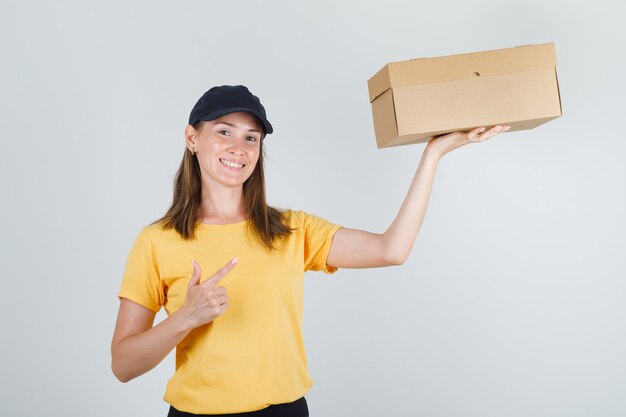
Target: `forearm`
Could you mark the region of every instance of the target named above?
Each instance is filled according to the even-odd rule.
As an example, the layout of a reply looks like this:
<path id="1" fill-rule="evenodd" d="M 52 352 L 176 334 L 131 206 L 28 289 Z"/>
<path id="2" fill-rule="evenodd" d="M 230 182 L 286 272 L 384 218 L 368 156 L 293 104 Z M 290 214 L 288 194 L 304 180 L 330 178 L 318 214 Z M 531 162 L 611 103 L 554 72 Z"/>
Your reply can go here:
<path id="1" fill-rule="evenodd" d="M 327 260 L 329 266 L 353 268 L 368 268 L 402 264 L 407 259 L 425 216 L 438 164 L 442 157 L 451 151 L 471 143 L 485 141 L 500 132 L 508 130 L 508 126 L 495 126 L 488 130 L 477 128 L 469 132 L 455 132 L 430 140 L 425 149 L 414 177 L 406 196 L 394 220 L 385 233 L 377 234 L 359 230 L 343 228 L 337 231 L 333 239 Z"/>
<path id="2" fill-rule="evenodd" d="M 180 314 L 174 313 L 157 325 L 141 333 L 127 337 L 112 346 L 112 368 L 115 375 L 121 382 L 127 382 L 149 371 L 159 364 L 176 345 L 182 341 L 192 328 L 187 319 Z"/>
<path id="3" fill-rule="evenodd" d="M 439 153 L 432 150 L 427 146 L 422 155 L 421 160 L 406 196 L 394 220 L 382 237 L 384 244 L 385 257 L 392 264 L 402 264 L 408 256 L 424 219 L 433 185 L 437 166 L 441 157 Z"/>

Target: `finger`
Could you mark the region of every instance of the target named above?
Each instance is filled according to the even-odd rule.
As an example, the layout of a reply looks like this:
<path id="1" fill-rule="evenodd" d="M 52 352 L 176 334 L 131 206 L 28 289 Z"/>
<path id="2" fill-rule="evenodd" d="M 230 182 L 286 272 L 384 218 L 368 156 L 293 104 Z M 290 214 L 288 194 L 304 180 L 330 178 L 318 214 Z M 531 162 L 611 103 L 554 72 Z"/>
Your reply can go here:
<path id="1" fill-rule="evenodd" d="M 228 303 L 229 299 L 228 295 L 226 294 L 223 295 L 217 298 L 217 301 L 218 305 L 223 305 Z"/>
<path id="2" fill-rule="evenodd" d="M 208 292 L 214 296 L 217 297 L 221 296 L 227 293 L 227 291 L 225 287 L 216 287 L 212 289 L 208 289 Z"/>
<path id="3" fill-rule="evenodd" d="M 229 305 L 228 299 L 226 299 L 222 300 L 222 299 L 219 300 L 215 299 L 217 300 L 212 300 L 212 301 L 210 309 L 212 313 L 218 316 L 222 314 L 223 312 Z"/>
<path id="4" fill-rule="evenodd" d="M 220 280 L 224 278 L 236 265 L 238 261 L 238 258 L 234 258 L 230 261 L 202 284 L 210 288 L 214 288 Z"/>
<path id="5" fill-rule="evenodd" d="M 501 126 L 500 126 L 497 125 L 492 127 L 479 136 L 481 140 L 485 140 L 495 135 L 500 132 Z"/>
<path id="6" fill-rule="evenodd" d="M 472 140 L 481 133 L 485 131 L 486 128 L 484 127 L 480 127 L 476 128 L 467 133 L 467 135 L 468 139 Z"/>
<path id="7" fill-rule="evenodd" d="M 193 269 L 192 276 L 188 284 L 188 287 L 195 286 L 193 285 L 198 285 L 200 280 L 201 274 L 201 269 L 199 264 L 194 260 L 192 260 L 192 267 Z"/>
<path id="8" fill-rule="evenodd" d="M 510 126 L 506 125 L 497 125 L 490 129 L 490 131 L 492 130 L 494 131 L 494 135 L 498 133 L 500 133 L 508 131 L 510 128 Z"/>
<path id="9" fill-rule="evenodd" d="M 483 133 L 476 137 L 476 140 L 480 142 L 485 141 L 489 139 L 502 131 L 503 127 L 504 126 L 498 125 L 492 127 Z"/>
<path id="10" fill-rule="evenodd" d="M 499 128 L 489 137 L 492 137 L 496 135 L 496 134 L 503 133 L 510 129 L 510 126 L 500 125 L 496 127 Z"/>

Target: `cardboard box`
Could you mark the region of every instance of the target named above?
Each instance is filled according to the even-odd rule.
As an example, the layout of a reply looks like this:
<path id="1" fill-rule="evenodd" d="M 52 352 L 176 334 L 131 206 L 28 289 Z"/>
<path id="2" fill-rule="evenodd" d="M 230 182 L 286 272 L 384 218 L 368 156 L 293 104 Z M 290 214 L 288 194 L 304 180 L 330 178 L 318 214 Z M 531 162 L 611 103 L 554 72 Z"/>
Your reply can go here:
<path id="1" fill-rule="evenodd" d="M 431 137 L 455 131 L 467 131 L 479 126 L 510 125 L 512 131 L 533 128 L 560 116 L 562 112 L 556 69 L 556 56 L 554 43 L 495 50 L 432 58 L 424 58 L 387 64 L 368 81 L 369 95 L 372 108 L 377 144 L 381 148 L 428 141 Z"/>

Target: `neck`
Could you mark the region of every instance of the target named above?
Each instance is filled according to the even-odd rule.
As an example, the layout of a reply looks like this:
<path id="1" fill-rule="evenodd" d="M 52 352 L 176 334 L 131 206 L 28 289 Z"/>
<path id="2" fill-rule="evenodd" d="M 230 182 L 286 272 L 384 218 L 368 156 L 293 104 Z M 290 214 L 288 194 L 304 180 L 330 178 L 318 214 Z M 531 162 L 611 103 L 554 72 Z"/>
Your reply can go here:
<path id="1" fill-rule="evenodd" d="M 227 188 L 211 189 L 204 187 L 202 193 L 201 222 L 209 224 L 229 224 L 236 223 L 246 220 L 246 216 L 243 204 L 243 192 L 242 187 L 236 188 Z"/>

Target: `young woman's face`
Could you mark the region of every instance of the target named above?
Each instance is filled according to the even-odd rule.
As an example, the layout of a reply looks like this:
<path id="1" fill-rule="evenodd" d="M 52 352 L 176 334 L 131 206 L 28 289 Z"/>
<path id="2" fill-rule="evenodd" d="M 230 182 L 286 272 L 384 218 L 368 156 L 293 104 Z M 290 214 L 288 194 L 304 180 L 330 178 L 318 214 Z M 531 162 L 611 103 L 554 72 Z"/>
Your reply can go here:
<path id="1" fill-rule="evenodd" d="M 256 117 L 246 112 L 236 112 L 204 123 L 200 130 L 195 133 L 191 139 L 188 135 L 187 144 L 188 148 L 193 151 L 195 149 L 202 175 L 203 185 L 214 186 L 241 187 L 253 172 L 259 158 L 262 134 L 262 125 Z"/>

